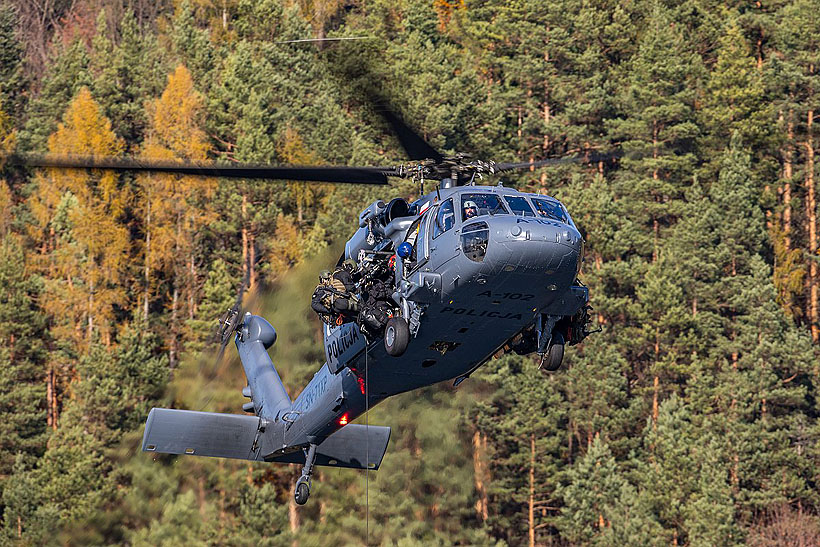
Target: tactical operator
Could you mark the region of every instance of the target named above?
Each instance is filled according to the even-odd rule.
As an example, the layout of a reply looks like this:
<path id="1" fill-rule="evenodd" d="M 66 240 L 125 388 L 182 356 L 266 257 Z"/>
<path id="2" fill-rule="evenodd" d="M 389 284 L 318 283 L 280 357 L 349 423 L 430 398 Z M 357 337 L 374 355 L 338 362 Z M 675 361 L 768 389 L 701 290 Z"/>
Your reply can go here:
<path id="1" fill-rule="evenodd" d="M 464 203 L 463 212 L 463 221 L 477 216 L 478 212 L 478 208 L 476 202 L 469 200 Z"/>
<path id="2" fill-rule="evenodd" d="M 347 259 L 331 274 L 327 269 L 319 273 L 319 284 L 314 291 L 311 301 L 311 307 L 326 324 L 339 324 L 354 321 L 358 313 L 358 299 L 354 292 L 356 286 L 354 276 L 356 264 L 352 259 Z"/>
<path id="3" fill-rule="evenodd" d="M 359 324 L 369 337 L 375 337 L 385 326 L 392 315 L 392 308 L 389 301 L 393 291 L 393 268 L 392 264 L 395 259 L 395 254 L 386 267 L 377 268 L 369 278 L 362 294 L 363 304 L 359 318 Z"/>

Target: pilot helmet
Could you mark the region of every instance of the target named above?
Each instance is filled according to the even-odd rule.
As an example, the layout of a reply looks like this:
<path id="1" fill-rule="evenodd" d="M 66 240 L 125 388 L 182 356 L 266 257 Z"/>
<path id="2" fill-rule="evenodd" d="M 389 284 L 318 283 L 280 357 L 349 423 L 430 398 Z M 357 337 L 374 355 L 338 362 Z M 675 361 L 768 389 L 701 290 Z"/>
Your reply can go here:
<path id="1" fill-rule="evenodd" d="M 323 283 L 331 279 L 331 273 L 330 271 L 325 269 L 326 270 L 321 270 L 319 274 L 319 281 Z"/>
<path id="2" fill-rule="evenodd" d="M 476 213 L 478 212 L 478 208 L 477 204 L 473 201 L 472 200 L 468 200 L 464 202 L 464 207 L 465 211 L 466 211 L 471 208 L 475 210 L 475 214 Z"/>

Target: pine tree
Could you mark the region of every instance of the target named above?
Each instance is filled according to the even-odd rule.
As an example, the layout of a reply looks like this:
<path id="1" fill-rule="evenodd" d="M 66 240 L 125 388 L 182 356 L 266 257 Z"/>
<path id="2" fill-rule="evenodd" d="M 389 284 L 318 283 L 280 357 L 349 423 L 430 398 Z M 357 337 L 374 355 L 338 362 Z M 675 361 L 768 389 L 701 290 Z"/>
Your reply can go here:
<path id="1" fill-rule="evenodd" d="M 571 541 L 581 543 L 593 543 L 600 540 L 607 530 L 615 525 L 612 520 L 614 507 L 620 498 L 622 491 L 627 483 L 618 470 L 617 465 L 605 441 L 599 435 L 594 438 L 585 455 L 567 473 L 567 485 L 560 490 L 565 503 L 558 521 L 558 526 L 563 536 Z"/>
<path id="2" fill-rule="evenodd" d="M 46 440 L 45 389 L 43 366 L 45 359 L 44 341 L 46 328 L 45 319 L 36 304 L 40 289 L 38 279 L 27 274 L 23 250 L 12 236 L 4 236 L 0 245 L 0 327 L 2 339 L 0 346 L 0 477 L 6 476 L 11 472 L 16 454 L 22 453 L 34 456 L 40 455 L 44 449 Z"/>
<path id="3" fill-rule="evenodd" d="M 126 10 L 119 24 L 119 41 L 115 44 L 108 39 L 105 12 L 100 12 L 97 34 L 94 40 L 91 63 L 94 95 L 105 111 L 117 135 L 124 140 L 129 148 L 136 148 L 143 140 L 148 123 L 144 106 L 145 101 L 160 93 L 164 68 L 163 57 L 153 35 L 141 32 L 132 11 Z"/>
<path id="4" fill-rule="evenodd" d="M 181 63 L 190 68 L 194 78 L 197 82 L 208 82 L 207 74 L 213 69 L 215 52 L 207 31 L 198 28 L 192 7 L 189 0 L 185 0 L 177 5 L 172 22 L 172 31 L 170 37 L 176 55 Z"/>
<path id="5" fill-rule="evenodd" d="M 687 516 L 684 524 L 690 543 L 694 546 L 730 545 L 739 543 L 742 538 L 741 532 L 735 520 L 734 500 L 728 483 L 725 462 L 722 458 L 721 443 L 716 439 L 700 441 L 697 453 L 700 469 L 697 489 L 693 494 L 687 505 Z"/>
<path id="6" fill-rule="evenodd" d="M 773 128 L 774 114 L 770 104 L 766 100 L 763 73 L 759 68 L 737 19 L 726 23 L 725 33 L 718 45 L 717 60 L 704 90 L 703 105 L 699 112 L 699 125 L 704 133 L 705 149 L 717 152 L 723 148 L 733 134 L 737 133 L 742 141 L 760 153 L 765 152 L 770 139 L 769 133 Z"/>
<path id="7" fill-rule="evenodd" d="M 74 99 L 82 87 L 90 84 L 90 77 L 88 73 L 89 58 L 84 44 L 78 39 L 55 56 L 43 80 L 40 94 L 28 103 L 26 124 L 20 135 L 20 145 L 23 150 L 43 152 L 47 149 L 49 136 L 55 131 L 67 105 Z"/>
<path id="8" fill-rule="evenodd" d="M 783 184 L 784 228 L 787 238 L 791 238 L 792 227 L 792 214 L 802 214 L 803 219 L 801 243 L 806 253 L 808 271 L 805 280 L 805 316 L 815 342 L 820 341 L 820 267 L 813 257 L 817 256 L 820 243 L 818 232 L 818 210 L 815 174 L 815 149 L 814 122 L 816 115 L 817 94 L 820 89 L 820 59 L 819 50 L 820 22 L 813 1 L 797 0 L 780 10 L 775 35 L 776 49 L 790 53 L 771 62 L 773 74 L 770 78 L 778 93 L 780 114 L 784 121 L 785 136 L 783 148 L 784 178 Z M 791 201 L 791 186 L 799 173 L 792 173 L 792 166 L 802 159 L 802 187 L 799 191 L 803 196 L 804 212 L 798 212 Z"/>
<path id="9" fill-rule="evenodd" d="M 23 69 L 23 48 L 17 36 L 19 18 L 16 7 L 9 3 L 4 3 L 0 8 L 0 108 L 16 119 L 22 115 L 26 102 L 26 96 L 25 91 L 27 84 Z"/>
<path id="10" fill-rule="evenodd" d="M 192 332 L 192 340 L 188 347 L 189 351 L 197 351 L 203 349 L 206 344 L 213 342 L 218 320 L 236 301 L 236 278 L 231 273 L 225 261 L 217 258 L 210 267 L 202 291 L 202 298 L 197 310 L 196 319 L 188 321 Z"/>

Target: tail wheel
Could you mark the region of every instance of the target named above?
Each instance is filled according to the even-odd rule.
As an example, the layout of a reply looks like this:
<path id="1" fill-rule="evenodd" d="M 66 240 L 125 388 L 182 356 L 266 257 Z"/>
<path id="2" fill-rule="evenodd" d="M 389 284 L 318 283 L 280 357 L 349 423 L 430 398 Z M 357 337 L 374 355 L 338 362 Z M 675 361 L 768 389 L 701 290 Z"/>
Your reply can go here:
<path id="1" fill-rule="evenodd" d="M 401 356 L 405 351 L 408 345 L 410 337 L 409 327 L 405 319 L 401 317 L 393 317 L 388 322 L 385 328 L 384 335 L 384 340 L 385 348 L 388 354 L 395 357 Z"/>
<path id="2" fill-rule="evenodd" d="M 546 353 L 543 354 L 541 360 L 540 368 L 542 372 L 547 371 L 551 372 L 559 369 L 562 363 L 564 352 L 564 348 L 565 342 L 564 337 L 560 332 L 556 331 L 553 334 L 550 346 Z"/>

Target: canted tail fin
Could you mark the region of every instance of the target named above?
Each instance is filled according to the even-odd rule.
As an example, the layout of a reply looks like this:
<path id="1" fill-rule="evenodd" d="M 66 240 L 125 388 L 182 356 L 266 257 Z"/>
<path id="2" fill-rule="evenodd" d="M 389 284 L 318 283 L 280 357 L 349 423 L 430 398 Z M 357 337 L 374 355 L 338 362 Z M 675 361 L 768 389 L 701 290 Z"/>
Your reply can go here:
<path id="1" fill-rule="evenodd" d="M 237 331 L 235 341 L 248 383 L 248 387 L 243 390 L 244 395 L 251 398 L 251 402 L 242 407 L 248 411 L 253 411 L 257 416 L 270 420 L 275 420 L 280 413 L 290 410 L 292 402 L 269 356 L 267 350 L 276 342 L 276 332 L 269 322 L 261 317 L 247 313 Z"/>

